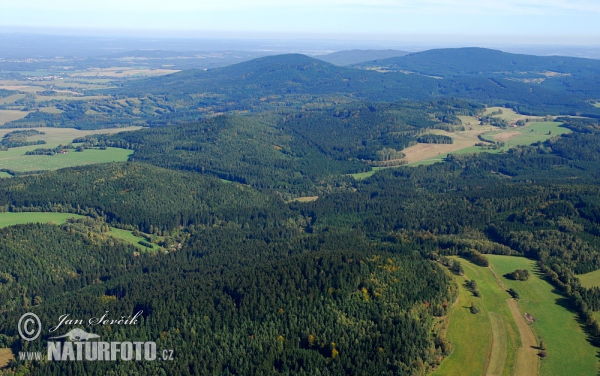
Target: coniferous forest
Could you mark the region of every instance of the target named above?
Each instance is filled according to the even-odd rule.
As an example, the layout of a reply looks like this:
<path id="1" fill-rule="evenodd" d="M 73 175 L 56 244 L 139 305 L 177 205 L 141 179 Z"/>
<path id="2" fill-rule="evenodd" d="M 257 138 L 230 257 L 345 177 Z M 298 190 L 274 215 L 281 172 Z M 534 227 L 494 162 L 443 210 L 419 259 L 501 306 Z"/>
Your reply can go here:
<path id="1" fill-rule="evenodd" d="M 140 130 L 106 135 L 90 135 L 74 141 L 86 148 L 120 147 L 133 151 L 128 161 L 82 166 L 0 179 L 0 213 L 53 212 L 84 216 L 64 223 L 31 223 L 0 228 L 0 348 L 45 353 L 50 333 L 42 332 L 40 341 L 25 342 L 19 338 L 17 323 L 25 312 L 34 312 L 46 324 L 67 313 L 74 318 L 94 317 L 105 312 L 124 317 L 142 311 L 137 326 L 102 325 L 89 329 L 106 341 L 155 341 L 159 349 L 173 349 L 175 360 L 147 362 L 130 361 L 98 362 L 12 361 L 0 375 L 134 375 L 423 375 L 437 368 L 454 349 L 437 323 L 449 313 L 460 292 L 454 278 L 465 272 L 453 255 L 487 268 L 489 253 L 536 260 L 537 270 L 515 270 L 509 277 L 524 282 L 535 272 L 555 287 L 576 315 L 593 345 L 600 346 L 600 327 L 594 315 L 600 310 L 600 287 L 583 287 L 577 276 L 600 269 L 600 124 L 593 116 L 556 118 L 570 133 L 496 153 L 449 154 L 443 162 L 412 167 L 392 163 L 364 180 L 351 176 L 404 158 L 403 149 L 419 144 L 453 144 L 453 137 L 428 132 L 466 130 L 460 116 L 481 116 L 488 105 L 482 92 L 448 81 L 427 89 L 449 91 L 452 83 L 456 95 L 448 98 L 389 98 L 371 86 L 365 97 L 320 107 L 314 104 L 339 87 L 301 79 L 303 70 L 321 75 L 336 74 L 336 69 L 301 59 L 290 68 L 293 55 L 268 70 L 264 59 L 254 62 L 256 73 L 244 82 L 266 96 L 281 89 L 281 82 L 259 86 L 260 77 L 274 73 L 298 79 L 289 89 L 296 97 L 287 109 L 265 107 L 252 111 L 153 124 Z M 182 78 L 202 80 L 214 90 L 222 89 L 229 104 L 247 105 L 251 99 L 235 83 L 235 67 L 205 73 L 185 72 L 120 88 L 122 92 L 172 86 L 174 95 L 189 96 L 193 87 L 177 85 Z M 562 107 L 553 102 L 560 91 L 547 84 L 522 104 L 536 114 L 580 105 L 581 96 L 575 96 Z M 341 85 L 356 91 L 375 77 L 357 69 Z M 145 249 L 111 235 L 112 228 L 143 236 Z M 1 141 L 5 148 L 24 146 L 26 131 L 15 131 Z M 407 80 L 394 84 L 412 86 L 424 76 L 407 75 Z M 511 109 L 522 93 L 515 89 L 506 103 Z M 307 109 L 294 106 L 314 94 Z M 400 69 L 410 62 L 389 62 Z M 473 281 L 469 287 L 475 295 L 478 287 Z M 545 94 L 551 100 L 542 107 Z"/>

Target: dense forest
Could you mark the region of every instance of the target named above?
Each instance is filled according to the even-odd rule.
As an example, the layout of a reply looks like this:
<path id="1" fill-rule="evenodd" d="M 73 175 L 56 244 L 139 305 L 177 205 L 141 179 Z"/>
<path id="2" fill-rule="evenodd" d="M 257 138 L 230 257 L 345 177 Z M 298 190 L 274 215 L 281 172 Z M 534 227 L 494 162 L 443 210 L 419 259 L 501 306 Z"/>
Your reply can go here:
<path id="1" fill-rule="evenodd" d="M 375 63 L 376 72 L 370 63 L 349 67 L 342 67 L 300 54 L 292 54 L 262 57 L 241 63 L 213 69 L 190 69 L 163 76 L 137 80 L 115 81 L 116 87 L 86 91 L 90 100 L 64 100 L 52 94 L 41 103 L 30 93 L 14 91 L 25 96 L 14 102 L 30 112 L 26 117 L 6 123 L 1 127 L 74 127 L 80 129 L 93 129 L 139 125 L 158 127 L 174 124 L 185 124 L 225 113 L 252 114 L 275 111 L 289 113 L 313 107 L 321 108 L 342 103 L 372 102 L 423 101 L 458 98 L 513 108 L 521 113 L 541 116 L 548 115 L 579 115 L 600 118 L 600 109 L 590 104 L 599 98 L 600 68 L 595 60 L 563 57 L 544 57 L 512 54 L 488 49 L 442 49 L 379 60 Z M 43 111 L 44 107 L 56 107 L 57 111 L 51 113 Z"/>
<path id="2" fill-rule="evenodd" d="M 141 82 L 118 90 L 149 91 L 155 84 L 167 92 L 152 103 L 194 99 L 196 107 L 218 104 L 249 112 L 203 118 L 188 108 L 181 117 L 162 117 L 150 128 L 110 135 L 96 135 L 74 140 L 84 147 L 121 147 L 135 151 L 128 162 L 100 164 L 0 179 L 0 212 L 63 212 L 85 216 L 62 224 L 44 223 L 10 226 L 0 230 L 0 307 L 0 346 L 19 351 L 45 351 L 45 341 L 54 335 L 44 332 L 40 341 L 21 341 L 16 325 L 23 312 L 34 312 L 47 324 L 67 313 L 74 317 L 92 317 L 104 312 L 124 317 L 142 311 L 139 323 L 128 327 L 109 325 L 86 328 L 106 340 L 155 341 L 160 349 L 174 349 L 175 362 L 80 362 L 12 361 L 0 374 L 64 375 L 68 374 L 221 375 L 276 374 L 323 375 L 356 374 L 424 375 L 435 368 L 453 348 L 437 324 L 449 311 L 459 292 L 451 274 L 463 275 L 463 268 L 447 256 L 458 255 L 486 268 L 486 253 L 529 257 L 579 315 L 592 343 L 600 346 L 600 328 L 593 314 L 600 309 L 600 288 L 582 288 L 577 275 L 600 269 L 600 126 L 594 118 L 566 117 L 558 118 L 572 133 L 495 154 L 450 154 L 442 164 L 384 169 L 361 181 L 348 174 L 366 171 L 378 163 L 400 161 L 403 149 L 417 143 L 452 143 L 451 137 L 426 134 L 430 129 L 464 130 L 460 115 L 477 115 L 502 92 L 512 93 L 506 105 L 539 113 L 559 105 L 560 90 L 497 78 L 491 79 L 473 74 L 460 82 L 402 73 L 391 74 L 339 67 L 290 54 L 275 60 L 267 58 L 213 71 L 194 71 Z M 385 86 L 389 76 L 408 89 L 426 81 L 411 98 L 394 97 L 394 102 L 360 102 L 338 95 L 342 87 L 359 92 L 366 83 L 379 93 L 396 86 Z M 145 250 L 111 236 L 111 226 L 144 235 Z M 257 112 L 249 93 L 295 99 L 288 103 L 267 105 Z M 471 91 L 478 102 L 420 96 L 423 91 L 463 93 Z M 35 131 L 21 130 L 6 135 L 10 142 L 28 143 Z M 195 80 L 224 94 L 220 98 L 199 95 Z M 561 108 L 580 109 L 584 99 L 576 95 L 562 101 Z M 473 294 L 480 293 L 474 280 L 467 285 Z M 510 276 L 522 280 L 527 273 L 517 270 Z M 315 196 L 303 202 L 294 199 L 302 196 Z M 484 83 L 496 89 L 476 89 Z"/>

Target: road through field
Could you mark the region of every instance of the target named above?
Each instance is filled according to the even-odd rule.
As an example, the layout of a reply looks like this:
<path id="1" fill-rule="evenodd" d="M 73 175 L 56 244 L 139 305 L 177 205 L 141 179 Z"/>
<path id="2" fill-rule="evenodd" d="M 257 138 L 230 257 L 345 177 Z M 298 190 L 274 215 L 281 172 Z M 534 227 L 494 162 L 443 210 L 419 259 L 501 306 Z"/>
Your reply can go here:
<path id="1" fill-rule="evenodd" d="M 521 315 L 516 302 L 514 299 L 508 299 L 507 301 L 514 319 L 518 327 L 522 346 L 517 351 L 517 357 L 515 371 L 515 375 L 533 376 L 538 374 L 538 364 L 539 358 L 537 354 L 537 341 L 534 334 L 522 315 Z"/>
<path id="2" fill-rule="evenodd" d="M 515 300 L 511 298 L 506 300 L 514 320 L 517 325 L 521 342 L 521 347 L 517 349 L 514 376 L 534 376 L 538 374 L 538 364 L 539 358 L 537 354 L 537 340 L 532 330 L 527 323 L 525 319 L 521 314 Z M 496 281 L 501 289 L 506 290 L 506 287 L 491 266 L 490 269 Z"/>

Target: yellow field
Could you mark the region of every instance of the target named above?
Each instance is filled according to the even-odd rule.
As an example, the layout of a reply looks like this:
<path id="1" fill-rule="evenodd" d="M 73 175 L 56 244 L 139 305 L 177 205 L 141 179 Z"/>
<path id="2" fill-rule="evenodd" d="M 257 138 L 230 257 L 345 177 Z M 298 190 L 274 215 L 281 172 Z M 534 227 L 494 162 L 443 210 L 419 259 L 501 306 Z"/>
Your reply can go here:
<path id="1" fill-rule="evenodd" d="M 16 120 L 23 118 L 29 114 L 29 112 L 28 111 L 8 110 L 0 110 L 0 125 L 2 125 L 8 122 Z"/>
<path id="2" fill-rule="evenodd" d="M 450 136 L 453 140 L 453 144 L 428 144 L 420 143 L 402 150 L 402 152 L 406 155 L 405 159 L 409 164 L 426 160 L 433 158 L 439 160 L 443 160 L 448 153 L 474 146 L 477 143 L 483 142 L 476 137 L 481 133 L 495 131 L 499 129 L 490 125 L 477 125 L 464 131 L 449 132 L 442 130 L 434 130 L 428 133 L 433 134 Z"/>
<path id="3" fill-rule="evenodd" d="M 8 365 L 11 360 L 15 358 L 10 348 L 3 348 L 1 349 L 0 350 L 0 369 Z"/>

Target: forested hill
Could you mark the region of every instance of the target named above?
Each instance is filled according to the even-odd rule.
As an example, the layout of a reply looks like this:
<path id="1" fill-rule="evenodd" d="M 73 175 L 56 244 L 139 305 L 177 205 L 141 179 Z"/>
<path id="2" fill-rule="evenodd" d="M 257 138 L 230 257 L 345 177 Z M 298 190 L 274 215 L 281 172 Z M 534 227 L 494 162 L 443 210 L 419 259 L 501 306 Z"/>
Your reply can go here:
<path id="1" fill-rule="evenodd" d="M 135 82 L 120 90 L 121 93 L 134 94 L 144 93 L 163 94 L 179 94 L 212 93 L 220 95 L 226 95 L 227 99 L 234 100 L 272 95 L 303 94 L 313 95 L 332 94 L 352 94 L 367 98 L 376 98 L 384 100 L 405 99 L 423 99 L 429 96 L 432 91 L 436 91 L 437 83 L 435 79 L 401 74 L 383 75 L 376 72 L 341 67 L 299 54 L 287 54 L 260 58 L 226 67 L 208 70 L 188 70 L 168 75 Z"/>
<path id="2" fill-rule="evenodd" d="M 374 61 L 360 63 L 355 66 L 376 65 L 425 74 L 444 77 L 485 76 L 494 76 L 519 74 L 523 77 L 534 75 L 545 77 L 545 73 L 552 72 L 556 74 L 567 74 L 575 76 L 600 74 L 600 60 L 558 56 L 538 56 L 508 53 L 496 50 L 481 48 L 458 48 L 454 49 L 437 49 Z"/>
<path id="3" fill-rule="evenodd" d="M 352 50 L 340 51 L 325 55 L 319 55 L 314 58 L 337 65 L 342 66 L 380 59 L 385 59 L 393 57 L 403 56 L 409 53 L 405 51 L 387 49 L 389 50 L 356 50 Z"/>
<path id="4" fill-rule="evenodd" d="M 157 120 L 157 125 L 185 116 L 198 118 L 198 111 L 226 112 L 234 110 L 258 110 L 267 108 L 315 103 L 344 100 L 394 101 L 405 100 L 427 100 L 437 98 L 464 98 L 495 105 L 514 107 L 523 112 L 537 115 L 554 114 L 583 115 L 600 117 L 600 110 L 588 103 L 600 96 L 600 61 L 571 58 L 546 58 L 522 55 L 514 55 L 492 50 L 476 49 L 469 62 L 470 50 L 437 50 L 394 59 L 416 59 L 414 64 L 423 68 L 391 68 L 399 71 L 380 72 L 372 70 L 341 67 L 299 54 L 269 56 L 221 68 L 206 70 L 188 70 L 169 75 L 132 82 L 116 90 L 117 95 L 159 97 L 179 109 L 163 115 L 166 121 Z M 448 62 L 436 70 L 426 69 L 444 59 L 448 55 Z M 497 56 L 524 56 L 521 63 Z M 494 72 L 516 72 L 512 76 Z M 562 65 L 572 67 L 569 71 L 562 69 Z M 536 72 L 524 74 L 527 68 Z M 449 76 L 441 79 L 428 76 Z M 554 59 L 555 63 L 541 64 Z M 599 85 L 589 84 L 598 81 Z"/>

